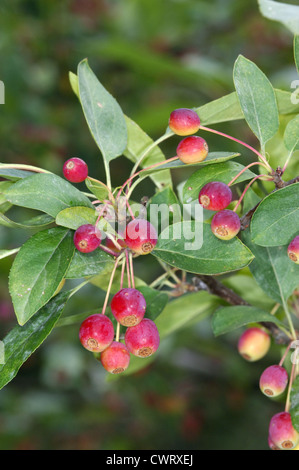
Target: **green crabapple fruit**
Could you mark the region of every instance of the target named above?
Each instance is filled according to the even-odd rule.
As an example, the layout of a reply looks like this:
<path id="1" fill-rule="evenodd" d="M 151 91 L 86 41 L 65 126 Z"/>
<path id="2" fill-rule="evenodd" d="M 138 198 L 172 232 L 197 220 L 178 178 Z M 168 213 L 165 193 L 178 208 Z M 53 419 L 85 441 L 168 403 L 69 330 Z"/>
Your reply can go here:
<path id="1" fill-rule="evenodd" d="M 238 350 L 241 356 L 246 360 L 250 362 L 254 362 L 259 360 L 265 356 L 268 352 L 270 348 L 271 344 L 271 340 L 269 335 L 263 330 L 261 328 L 253 327 L 245 331 L 241 336 L 238 343 Z"/>
<path id="2" fill-rule="evenodd" d="M 292 422 L 291 416 L 289 412 L 281 412 L 272 417 L 269 427 L 269 438 L 272 443 L 277 447 L 282 450 L 291 450 L 295 448 L 299 443 L 299 436 L 298 432 L 294 428 Z"/>
<path id="3" fill-rule="evenodd" d="M 80 327 L 79 333 L 79 337 L 80 341 L 84 348 L 92 352 L 101 352 L 109 346 L 112 342 L 114 338 L 114 329 L 112 321 L 106 316 L 102 314 L 94 314 L 85 319 L 82 323 Z"/>
<path id="4" fill-rule="evenodd" d="M 157 328 L 154 322 L 148 318 L 144 318 L 138 325 L 131 327 L 127 328 L 125 335 L 125 343 L 129 351 L 134 355 L 140 357 L 148 357 L 152 355 L 158 349 L 160 341 L 159 333 Z"/>
<path id="5" fill-rule="evenodd" d="M 270 397 L 277 397 L 283 393 L 286 390 L 288 382 L 288 374 L 286 370 L 282 367 L 278 365 L 274 365 L 267 368 L 262 374 L 259 382 L 260 388 L 263 394 Z"/>
<path id="6" fill-rule="evenodd" d="M 199 197 L 199 202 L 205 209 L 213 211 L 220 211 L 224 209 L 231 203 L 232 199 L 232 192 L 229 186 L 222 182 L 215 181 L 208 183 L 200 190 Z"/>
<path id="7" fill-rule="evenodd" d="M 200 126 L 200 119 L 197 113 L 191 109 L 184 108 L 180 108 L 175 110 L 170 114 L 169 123 L 169 128 L 176 134 L 182 136 L 186 136 L 194 134 L 199 130 Z"/>
<path id="8" fill-rule="evenodd" d="M 299 264 L 299 236 L 296 236 L 292 241 L 288 247 L 288 255 L 291 260 L 297 264 Z"/>
<path id="9" fill-rule="evenodd" d="M 157 243 L 158 239 L 158 235 L 156 230 L 151 223 L 144 219 L 134 219 L 126 226 L 125 233 L 125 242 L 128 248 L 135 253 L 139 255 L 144 255 L 149 254 L 153 250 Z"/>
<path id="10" fill-rule="evenodd" d="M 214 216 L 211 223 L 211 227 L 212 231 L 216 237 L 222 240 L 230 240 L 236 236 L 239 232 L 241 227 L 241 222 L 239 216 L 233 210 L 224 209 L 224 210 L 217 212 Z"/>
<path id="11" fill-rule="evenodd" d="M 89 253 L 95 250 L 99 247 L 101 243 L 100 232 L 96 230 L 95 226 L 91 224 L 86 224 L 81 226 L 75 231 L 74 238 L 74 243 L 77 250 L 83 253 Z"/>
<path id="12" fill-rule="evenodd" d="M 87 164 L 81 159 L 75 157 L 68 160 L 64 163 L 63 170 L 64 177 L 69 181 L 73 183 L 79 183 L 84 181 L 88 176 L 88 168 Z"/>
<path id="13" fill-rule="evenodd" d="M 209 150 L 207 142 L 202 138 L 198 136 L 191 136 L 187 137 L 180 142 L 177 148 L 177 155 L 182 162 L 186 164 L 190 164 L 202 162 L 208 155 Z"/>
<path id="14" fill-rule="evenodd" d="M 144 316 L 146 308 L 146 302 L 144 297 L 141 292 L 136 289 L 132 288 L 124 288 L 117 292 L 114 296 L 111 302 L 111 309 L 112 313 L 117 321 L 122 325 L 127 327 L 134 326 L 141 322 Z"/>
<path id="15" fill-rule="evenodd" d="M 121 342 L 113 341 L 110 346 L 103 351 L 100 356 L 100 360 L 105 370 L 113 374 L 119 374 L 123 372 L 128 368 L 130 361 L 130 354 L 127 347 Z"/>

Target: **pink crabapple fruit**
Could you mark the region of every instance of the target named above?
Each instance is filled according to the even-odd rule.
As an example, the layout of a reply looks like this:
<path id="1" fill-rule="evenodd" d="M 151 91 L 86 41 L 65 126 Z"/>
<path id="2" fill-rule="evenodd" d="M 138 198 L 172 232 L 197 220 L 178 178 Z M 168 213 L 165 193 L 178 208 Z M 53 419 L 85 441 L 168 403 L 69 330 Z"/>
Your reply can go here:
<path id="1" fill-rule="evenodd" d="M 90 316 L 84 320 L 80 327 L 79 333 L 79 337 L 80 341 L 84 348 L 92 352 L 101 352 L 107 348 L 111 344 L 114 339 L 114 329 L 112 321 L 106 316 L 102 314 L 95 314 Z"/>
<path id="2" fill-rule="evenodd" d="M 169 128 L 176 134 L 182 136 L 186 136 L 194 134 L 199 130 L 200 126 L 200 119 L 197 113 L 191 109 L 184 108 L 180 108 L 175 110 L 170 114 L 169 123 Z"/>
<path id="3" fill-rule="evenodd" d="M 298 445 L 299 441 L 299 436 L 298 432 L 294 428 L 292 422 L 291 416 L 289 412 L 282 412 L 273 416 L 270 422 L 269 429 L 269 438 L 272 443 L 277 447 L 282 450 L 292 450 Z"/>
<path id="4" fill-rule="evenodd" d="M 208 155 L 209 150 L 207 142 L 202 138 L 198 136 L 191 136 L 187 137 L 180 142 L 177 148 L 177 155 L 182 162 L 186 164 L 192 164 L 201 162 L 205 160 Z"/>
<path id="5" fill-rule="evenodd" d="M 130 361 L 130 354 L 128 349 L 122 342 L 113 341 L 110 346 L 103 351 L 100 356 L 100 360 L 105 370 L 113 374 L 119 374 L 123 372 L 128 368 Z"/>
<path id="6" fill-rule="evenodd" d="M 156 230 L 151 223 L 144 219 L 134 219 L 126 226 L 125 235 L 125 242 L 128 248 L 133 252 L 139 255 L 144 255 L 149 254 L 153 250 L 157 243 L 158 239 L 158 235 Z"/>
<path id="7" fill-rule="evenodd" d="M 238 350 L 241 356 L 246 360 L 250 362 L 254 362 L 259 360 L 265 356 L 268 352 L 270 348 L 271 344 L 271 340 L 269 335 L 263 330 L 260 328 L 254 327 L 246 330 L 241 336 L 238 343 Z"/>
<path id="8" fill-rule="evenodd" d="M 159 333 L 157 327 L 153 321 L 145 317 L 138 325 L 131 327 L 127 328 L 125 335 L 125 343 L 129 351 L 134 355 L 140 357 L 148 357 L 152 355 L 158 349 L 160 341 Z"/>
<path id="9" fill-rule="evenodd" d="M 212 231 L 216 237 L 222 240 L 230 240 L 236 236 L 239 232 L 241 227 L 241 222 L 239 216 L 233 210 L 224 209 L 224 210 L 217 212 L 214 216 L 211 223 L 211 227 Z"/>
<path id="10" fill-rule="evenodd" d="M 229 186 L 222 182 L 215 181 L 207 183 L 201 190 L 199 194 L 199 202 L 205 209 L 213 211 L 220 211 L 224 209 L 231 203 L 232 199 L 232 192 Z"/>
<path id="11" fill-rule="evenodd" d="M 82 159 L 75 157 L 68 160 L 64 163 L 63 170 L 64 177 L 69 181 L 73 183 L 79 183 L 84 181 L 88 176 L 88 166 Z"/>
<path id="12" fill-rule="evenodd" d="M 136 289 L 132 288 L 124 288 L 117 292 L 114 296 L 111 302 L 111 309 L 112 313 L 117 321 L 122 325 L 128 327 L 134 326 L 141 322 L 144 316 L 146 308 L 146 302 L 144 297 L 141 292 Z"/>
<path id="13" fill-rule="evenodd" d="M 83 253 L 89 253 L 97 249 L 101 243 L 100 234 L 92 224 L 86 224 L 81 226 L 75 231 L 74 238 L 74 243 L 77 250 Z"/>
<path id="14" fill-rule="evenodd" d="M 299 236 L 296 236 L 289 245 L 288 248 L 288 255 L 291 260 L 297 264 L 299 264 Z"/>
<path id="15" fill-rule="evenodd" d="M 274 365 L 267 368 L 262 374 L 260 378 L 260 383 L 259 381 L 260 388 L 263 394 L 270 397 L 277 397 L 283 393 L 286 390 L 288 382 L 288 374 L 286 370 L 282 367 L 278 365 Z"/>
<path id="16" fill-rule="evenodd" d="M 269 436 L 268 439 L 268 445 L 271 450 L 275 451 L 279 451 L 280 449 L 274 444 L 270 438 Z"/>

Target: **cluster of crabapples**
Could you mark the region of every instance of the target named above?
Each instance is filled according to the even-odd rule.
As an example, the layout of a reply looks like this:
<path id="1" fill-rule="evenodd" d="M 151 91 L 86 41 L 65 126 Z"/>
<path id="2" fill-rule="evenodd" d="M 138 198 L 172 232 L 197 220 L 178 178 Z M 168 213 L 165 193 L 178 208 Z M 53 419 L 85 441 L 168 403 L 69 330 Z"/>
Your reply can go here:
<path id="1" fill-rule="evenodd" d="M 268 441 L 270 449 L 275 450 L 297 450 L 299 447 L 299 434 L 293 427 L 291 416 L 286 406 L 286 411 L 277 414 L 272 417 L 269 427 L 269 434 Z M 246 330 L 241 336 L 238 343 L 238 350 L 241 356 L 246 360 L 250 362 L 254 362 L 263 358 L 268 352 L 271 344 L 271 340 L 269 334 L 261 328 L 253 327 Z M 266 396 L 270 398 L 282 397 L 288 386 L 289 382 L 289 376 L 287 370 L 283 367 L 283 363 L 286 357 L 285 355 L 279 364 L 268 367 L 260 376 L 259 385 L 261 392 Z"/>

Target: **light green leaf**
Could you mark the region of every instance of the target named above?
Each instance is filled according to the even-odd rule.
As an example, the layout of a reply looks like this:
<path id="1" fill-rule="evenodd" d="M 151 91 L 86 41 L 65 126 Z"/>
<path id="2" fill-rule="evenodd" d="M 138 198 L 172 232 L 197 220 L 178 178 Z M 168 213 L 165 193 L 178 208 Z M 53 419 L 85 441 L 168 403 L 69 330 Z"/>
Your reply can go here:
<path id="1" fill-rule="evenodd" d="M 109 198 L 109 194 L 108 189 L 105 185 L 100 182 L 96 182 L 88 178 L 85 181 L 85 183 L 90 192 L 94 194 L 97 198 L 98 200 L 103 201 Z"/>
<path id="2" fill-rule="evenodd" d="M 234 81 L 237 94 L 246 120 L 249 126 L 260 141 L 262 148 L 264 148 L 265 144 L 275 135 L 279 128 L 279 120 L 278 109 L 274 90 L 270 82 L 263 72 L 252 62 L 240 55 L 235 63 L 234 72 Z"/>
<path id="3" fill-rule="evenodd" d="M 55 228 L 39 232 L 29 239 L 21 248 L 15 259 L 10 272 L 9 283 L 9 288 L 18 321 L 20 325 L 24 325 L 36 312 L 48 302 L 55 293 L 62 280 L 63 280 L 71 262 L 75 250 L 72 233 L 68 230 L 61 228 Z"/>
<path id="4" fill-rule="evenodd" d="M 294 119 L 289 122 L 286 128 L 284 136 L 284 141 L 285 145 L 288 150 L 293 151 L 299 150 L 299 115 L 297 115 Z"/>
<path id="5" fill-rule="evenodd" d="M 123 113 L 119 105 L 109 92 L 103 86 L 99 81 L 89 66 L 87 58 L 78 64 L 78 80 L 80 100 L 87 123 L 91 133 L 95 141 L 102 153 L 104 160 L 108 163 L 123 153 L 127 145 L 127 128 Z"/>
<path id="6" fill-rule="evenodd" d="M 280 2 L 271 0 L 258 0 L 259 5 L 262 15 L 271 20 L 280 22 L 286 27 L 294 34 L 299 34 L 299 8 L 298 6 Z"/>
<path id="7" fill-rule="evenodd" d="M 7 250 L 0 250 L 0 259 L 3 259 L 16 253 L 21 249 L 19 248 L 15 248 L 17 249 Z"/>
<path id="8" fill-rule="evenodd" d="M 252 323 L 267 322 L 273 323 L 279 326 L 285 326 L 277 318 L 269 313 L 262 310 L 258 308 L 249 306 L 231 306 L 221 308 L 214 313 L 212 320 L 212 328 L 215 336 L 222 335 L 239 328 Z"/>
<path id="9" fill-rule="evenodd" d="M 55 297 L 35 315 L 32 319 L 27 322 L 25 326 L 17 326 L 11 330 L 3 340 L 4 346 L 4 356 L 5 364 L 0 365 L 0 390 L 9 383 L 17 374 L 20 368 L 23 364 L 31 355 L 43 342 L 51 332 L 62 313 L 66 303 L 69 297 L 69 293 L 65 292 Z"/>
<path id="10" fill-rule="evenodd" d="M 65 276 L 67 280 L 68 279 L 78 279 L 103 273 L 111 272 L 114 265 L 114 261 L 112 257 L 103 251 L 99 249 L 91 253 L 81 253 L 76 250 L 74 256 L 67 272 Z M 106 276 L 107 279 L 107 273 Z"/>
<path id="11" fill-rule="evenodd" d="M 70 207 L 58 213 L 56 220 L 56 224 L 65 227 L 76 230 L 82 225 L 86 224 L 90 224 L 95 225 L 97 218 L 97 213 L 95 208 L 83 207 Z"/>

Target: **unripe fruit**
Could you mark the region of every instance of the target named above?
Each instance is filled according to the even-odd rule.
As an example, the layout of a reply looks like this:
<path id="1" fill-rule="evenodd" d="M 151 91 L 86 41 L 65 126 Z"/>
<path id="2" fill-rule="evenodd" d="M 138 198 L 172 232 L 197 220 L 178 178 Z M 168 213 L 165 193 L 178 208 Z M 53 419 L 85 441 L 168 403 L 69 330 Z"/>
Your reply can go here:
<path id="1" fill-rule="evenodd" d="M 160 341 L 159 333 L 155 323 L 151 320 L 145 317 L 138 325 L 128 328 L 125 334 L 125 342 L 128 349 L 133 355 L 140 357 L 149 357 L 158 349 Z"/>
<path id="2" fill-rule="evenodd" d="M 144 219 L 134 219 L 126 226 L 125 235 L 125 242 L 128 247 L 135 253 L 139 255 L 145 255 L 149 253 L 153 250 L 157 243 L 158 239 L 158 235 L 155 229 L 152 224 Z"/>
<path id="3" fill-rule="evenodd" d="M 196 112 L 191 109 L 184 108 L 180 108 L 175 110 L 170 114 L 169 123 L 169 128 L 176 134 L 182 136 L 186 136 L 194 134 L 199 130 L 200 126 L 200 119 Z"/>
<path id="4" fill-rule="evenodd" d="M 215 181 L 206 184 L 201 190 L 199 194 L 199 202 L 205 209 L 213 211 L 220 211 L 224 209 L 231 203 L 232 199 L 232 192 L 229 186 L 222 182 Z"/>
<path id="5" fill-rule="evenodd" d="M 203 138 L 196 136 L 192 136 L 184 139 L 180 142 L 177 148 L 177 155 L 182 162 L 186 164 L 190 164 L 202 162 L 208 155 L 209 149 L 207 143 Z"/>
<path id="6" fill-rule="evenodd" d="M 69 181 L 73 183 L 79 183 L 84 181 L 88 176 L 88 166 L 82 159 L 74 157 L 66 161 L 63 167 L 63 173 L 65 178 Z"/>
<path id="7" fill-rule="evenodd" d="M 238 344 L 238 350 L 241 356 L 246 360 L 250 362 L 254 362 L 264 357 L 268 352 L 271 345 L 271 341 L 270 337 L 266 332 L 259 328 L 255 327 L 254 328 L 250 328 L 243 333 L 240 338 Z"/>
<path id="8" fill-rule="evenodd" d="M 146 302 L 144 297 L 141 292 L 133 288 L 124 288 L 115 294 L 111 302 L 111 309 L 112 313 L 117 321 L 122 325 L 128 327 L 134 326 L 141 322 L 144 316 L 146 308 Z"/>
<path id="9" fill-rule="evenodd" d="M 74 235 L 74 243 L 78 251 L 84 253 L 88 253 L 93 251 L 97 249 L 101 243 L 101 239 L 99 237 L 99 233 L 96 232 L 96 227 L 91 224 L 86 224 L 79 227 L 76 231 Z"/>
<path id="10" fill-rule="evenodd" d="M 288 255 L 291 260 L 297 264 L 299 264 L 299 236 L 297 236 L 290 244 L 288 247 Z"/>
<path id="11" fill-rule="evenodd" d="M 124 372 L 128 368 L 130 361 L 130 354 L 126 346 L 119 342 L 113 341 L 110 346 L 101 353 L 100 360 L 104 368 L 109 372 L 113 374 L 118 374 Z"/>
<path id="12" fill-rule="evenodd" d="M 269 437 L 272 443 L 280 449 L 283 450 L 292 450 L 298 445 L 299 441 L 299 435 L 297 431 L 293 427 L 290 413 L 286 412 L 281 412 L 272 417 L 269 428 Z"/>
<path id="13" fill-rule="evenodd" d="M 288 374 L 286 370 L 282 367 L 278 365 L 274 365 L 267 368 L 263 373 L 260 378 L 260 388 L 262 392 L 267 396 L 272 397 L 276 397 L 282 394 L 286 390 L 288 382 Z"/>
<path id="14" fill-rule="evenodd" d="M 230 240 L 238 234 L 240 230 L 241 226 L 241 222 L 239 216 L 233 211 L 226 209 L 216 213 L 213 218 L 211 223 L 211 227 L 212 231 L 216 237 L 222 240 Z"/>
<path id="15" fill-rule="evenodd" d="M 80 327 L 79 333 L 79 337 L 80 341 L 84 348 L 92 352 L 101 352 L 107 348 L 112 342 L 114 338 L 114 329 L 112 321 L 106 316 L 102 314 L 95 314 L 90 316 L 84 320 Z"/>

